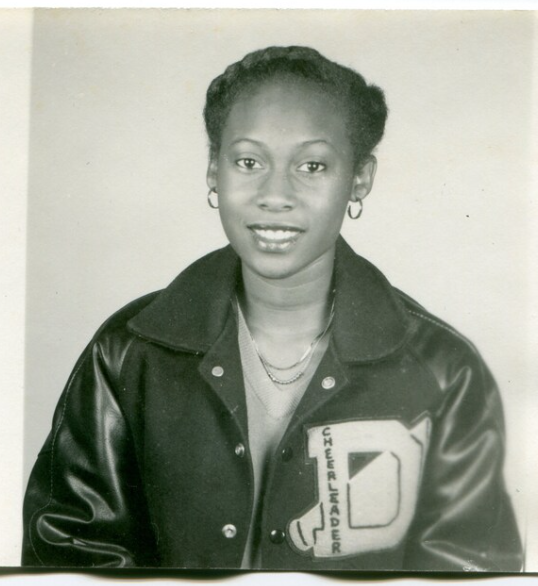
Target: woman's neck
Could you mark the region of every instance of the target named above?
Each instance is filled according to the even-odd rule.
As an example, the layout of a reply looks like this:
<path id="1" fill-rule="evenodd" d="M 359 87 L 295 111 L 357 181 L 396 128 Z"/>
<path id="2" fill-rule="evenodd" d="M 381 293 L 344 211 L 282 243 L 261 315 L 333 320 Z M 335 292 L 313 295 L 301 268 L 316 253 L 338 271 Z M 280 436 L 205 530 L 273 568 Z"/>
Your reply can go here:
<path id="1" fill-rule="evenodd" d="M 325 326 L 329 317 L 333 298 L 332 289 L 332 276 L 334 259 L 332 256 L 329 262 L 325 261 L 318 266 L 313 267 L 299 278 L 296 276 L 289 279 L 268 279 L 253 272 L 243 264 L 243 289 L 240 293 L 240 300 L 245 317 L 252 333 L 256 335 L 283 336 L 287 338 L 315 337 Z"/>

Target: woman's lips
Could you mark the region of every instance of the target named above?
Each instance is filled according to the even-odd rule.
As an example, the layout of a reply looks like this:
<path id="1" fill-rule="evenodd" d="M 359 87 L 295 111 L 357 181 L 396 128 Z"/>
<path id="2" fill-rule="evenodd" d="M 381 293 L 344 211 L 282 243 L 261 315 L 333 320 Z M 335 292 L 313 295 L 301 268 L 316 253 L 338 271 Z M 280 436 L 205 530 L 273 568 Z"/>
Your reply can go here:
<path id="1" fill-rule="evenodd" d="M 258 246 L 263 250 L 269 251 L 282 252 L 287 250 L 296 243 L 302 231 L 296 227 L 280 226 L 273 226 L 251 225 L 249 228 L 253 234 Z"/>

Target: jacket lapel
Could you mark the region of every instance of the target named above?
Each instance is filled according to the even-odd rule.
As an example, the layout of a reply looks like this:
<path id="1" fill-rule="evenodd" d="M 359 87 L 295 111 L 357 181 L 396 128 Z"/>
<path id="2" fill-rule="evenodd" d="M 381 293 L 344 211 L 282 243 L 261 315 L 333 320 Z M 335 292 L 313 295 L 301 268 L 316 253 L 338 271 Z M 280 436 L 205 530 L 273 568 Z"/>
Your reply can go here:
<path id="1" fill-rule="evenodd" d="M 232 247 L 228 246 L 211 253 L 192 264 L 184 271 L 145 308 L 128 322 L 129 329 L 142 337 L 174 349 L 203 355 L 210 349 L 224 329 L 231 306 L 230 301 L 234 296 L 237 283 L 240 278 L 240 262 Z"/>
<path id="2" fill-rule="evenodd" d="M 248 443 L 248 422 L 246 400 L 237 332 L 237 324 L 234 314 L 230 310 L 223 331 L 214 344 L 204 356 L 199 367 L 199 371 L 204 379 L 216 393 L 224 404 L 228 412 L 237 424 L 243 437 L 243 442 Z"/>
<path id="3" fill-rule="evenodd" d="M 335 312 L 333 327 L 333 338 L 337 354 L 342 362 L 370 362 L 382 359 L 391 354 L 404 344 L 409 331 L 409 322 L 404 308 L 395 291 L 381 272 L 365 259 L 356 254 L 342 238 L 338 238 L 335 262 L 335 277 L 336 289 Z"/>

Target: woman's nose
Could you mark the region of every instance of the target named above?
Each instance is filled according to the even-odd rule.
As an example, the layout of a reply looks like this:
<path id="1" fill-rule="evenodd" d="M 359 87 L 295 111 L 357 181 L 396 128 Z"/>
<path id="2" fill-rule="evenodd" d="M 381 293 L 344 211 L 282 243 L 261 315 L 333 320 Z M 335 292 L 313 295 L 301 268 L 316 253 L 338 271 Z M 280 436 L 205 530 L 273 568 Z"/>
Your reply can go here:
<path id="1" fill-rule="evenodd" d="M 286 211 L 295 208 L 295 195 L 291 179 L 287 170 L 273 170 L 265 176 L 263 181 L 258 190 L 258 205 L 263 209 L 270 211 Z"/>

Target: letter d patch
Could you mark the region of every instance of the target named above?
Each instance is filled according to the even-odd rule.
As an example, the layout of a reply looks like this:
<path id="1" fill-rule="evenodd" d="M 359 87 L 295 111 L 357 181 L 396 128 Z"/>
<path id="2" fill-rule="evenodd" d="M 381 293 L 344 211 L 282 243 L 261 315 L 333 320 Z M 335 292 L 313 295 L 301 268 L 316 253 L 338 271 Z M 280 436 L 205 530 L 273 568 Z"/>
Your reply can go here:
<path id="1" fill-rule="evenodd" d="M 430 431 L 430 421 L 427 417 L 410 430 L 398 420 L 354 421 L 309 428 L 308 433 L 308 455 L 317 461 L 318 502 L 303 515 L 291 521 L 288 534 L 293 544 L 299 551 L 317 558 L 344 557 L 394 547 L 402 540 L 413 518 Z"/>

